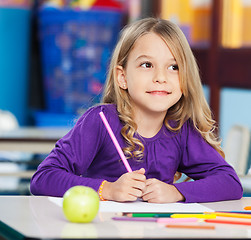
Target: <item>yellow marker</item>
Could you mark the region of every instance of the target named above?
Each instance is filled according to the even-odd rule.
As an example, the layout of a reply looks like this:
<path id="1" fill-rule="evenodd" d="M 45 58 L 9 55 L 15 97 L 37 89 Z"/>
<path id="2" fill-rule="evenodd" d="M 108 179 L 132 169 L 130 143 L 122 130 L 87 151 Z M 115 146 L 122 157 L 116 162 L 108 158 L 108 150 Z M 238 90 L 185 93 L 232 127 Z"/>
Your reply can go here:
<path id="1" fill-rule="evenodd" d="M 207 219 L 214 219 L 216 218 L 216 214 L 212 213 L 208 214 L 175 214 L 171 215 L 171 218 L 192 218 Z"/>

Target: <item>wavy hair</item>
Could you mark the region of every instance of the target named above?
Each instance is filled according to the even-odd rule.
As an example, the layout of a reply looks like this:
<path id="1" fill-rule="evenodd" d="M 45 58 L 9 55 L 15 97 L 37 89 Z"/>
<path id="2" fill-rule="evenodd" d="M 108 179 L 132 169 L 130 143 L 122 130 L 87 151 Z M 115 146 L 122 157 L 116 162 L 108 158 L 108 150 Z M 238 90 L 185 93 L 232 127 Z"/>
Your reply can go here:
<path id="1" fill-rule="evenodd" d="M 192 120 L 194 127 L 211 146 L 218 151 L 221 156 L 225 157 L 223 150 L 220 146 L 221 142 L 215 134 L 216 122 L 213 120 L 211 111 L 205 98 L 203 91 L 197 63 L 185 36 L 178 26 L 167 20 L 152 18 L 145 18 L 132 23 L 128 25 L 121 31 L 120 38 L 114 51 L 111 60 L 103 96 L 103 103 L 109 103 L 116 104 L 120 119 L 124 124 L 121 133 L 128 145 L 123 150 L 127 157 L 134 157 L 138 159 L 142 158 L 144 149 L 143 143 L 138 139 L 133 136 L 137 130 L 137 125 L 133 119 L 133 109 L 130 100 L 129 92 L 119 87 L 116 75 L 116 67 L 119 66 L 126 68 L 129 55 L 134 46 L 136 41 L 142 36 L 148 33 L 155 33 L 163 39 L 169 48 L 177 62 L 179 69 L 179 75 L 181 90 L 183 94 L 179 101 L 168 110 L 164 122 L 166 127 L 172 131 L 179 131 L 184 123 L 188 119 Z M 176 125 L 172 126 L 169 124 L 170 120 L 175 121 Z"/>

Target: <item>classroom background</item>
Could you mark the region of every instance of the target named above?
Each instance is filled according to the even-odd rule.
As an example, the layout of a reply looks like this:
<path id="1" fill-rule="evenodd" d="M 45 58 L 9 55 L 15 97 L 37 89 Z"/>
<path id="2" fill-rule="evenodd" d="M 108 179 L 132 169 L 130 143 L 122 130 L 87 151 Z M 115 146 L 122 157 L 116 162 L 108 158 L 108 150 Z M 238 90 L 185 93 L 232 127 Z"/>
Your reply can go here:
<path id="1" fill-rule="evenodd" d="M 106 77 L 107 65 L 120 30 L 126 23 L 148 16 L 155 16 L 171 20 L 180 26 L 187 38 L 197 59 L 200 68 L 204 91 L 218 125 L 223 148 L 228 148 L 228 157 L 238 171 L 241 164 L 240 175 L 246 178 L 250 167 L 250 140 L 251 118 L 250 104 L 251 100 L 251 74 L 250 70 L 251 56 L 251 0 L 121 0 L 0 0 L 0 133 L 13 129 L 25 127 L 44 128 L 72 127 L 75 121 L 87 108 L 100 101 L 102 94 L 102 88 Z M 18 166 L 17 171 L 30 168 L 29 163 L 35 156 L 27 154 L 15 155 L 14 161 L 12 154 L 0 151 L 0 194 L 29 194 L 28 186 L 30 180 L 5 175 L 1 174 L 19 163 L 16 158 L 27 159 L 27 166 Z M 35 157 L 41 161 L 45 155 Z"/>

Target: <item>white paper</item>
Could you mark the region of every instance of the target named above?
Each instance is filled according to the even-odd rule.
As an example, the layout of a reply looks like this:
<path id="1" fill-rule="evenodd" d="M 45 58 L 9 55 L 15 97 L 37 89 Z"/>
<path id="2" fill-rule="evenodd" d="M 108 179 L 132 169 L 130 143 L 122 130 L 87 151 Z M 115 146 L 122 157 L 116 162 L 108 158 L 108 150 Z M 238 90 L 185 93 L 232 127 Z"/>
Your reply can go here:
<path id="1" fill-rule="evenodd" d="M 215 211 L 202 205 L 197 203 L 172 203 L 160 204 L 143 202 L 139 200 L 140 201 L 132 202 L 122 203 L 111 201 L 100 201 L 100 206 L 99 211 L 102 212 L 151 212 L 155 213 L 168 212 L 185 212 L 189 213 L 194 212 L 211 212 Z M 62 207 L 62 203 L 63 199 L 62 198 L 48 197 L 49 200 L 55 204 L 61 207 Z"/>

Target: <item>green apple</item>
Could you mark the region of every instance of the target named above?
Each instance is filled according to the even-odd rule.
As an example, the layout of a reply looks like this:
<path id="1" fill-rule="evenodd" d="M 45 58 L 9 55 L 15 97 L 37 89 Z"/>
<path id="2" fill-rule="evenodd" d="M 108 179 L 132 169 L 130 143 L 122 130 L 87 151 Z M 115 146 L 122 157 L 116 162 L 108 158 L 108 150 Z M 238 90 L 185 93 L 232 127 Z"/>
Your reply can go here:
<path id="1" fill-rule="evenodd" d="M 99 208 L 99 197 L 96 191 L 93 189 L 89 187 L 83 186 L 74 186 L 66 191 L 63 197 L 63 212 L 67 220 L 71 222 L 80 223 L 87 223 L 92 221 L 96 216 L 98 212 Z"/>

